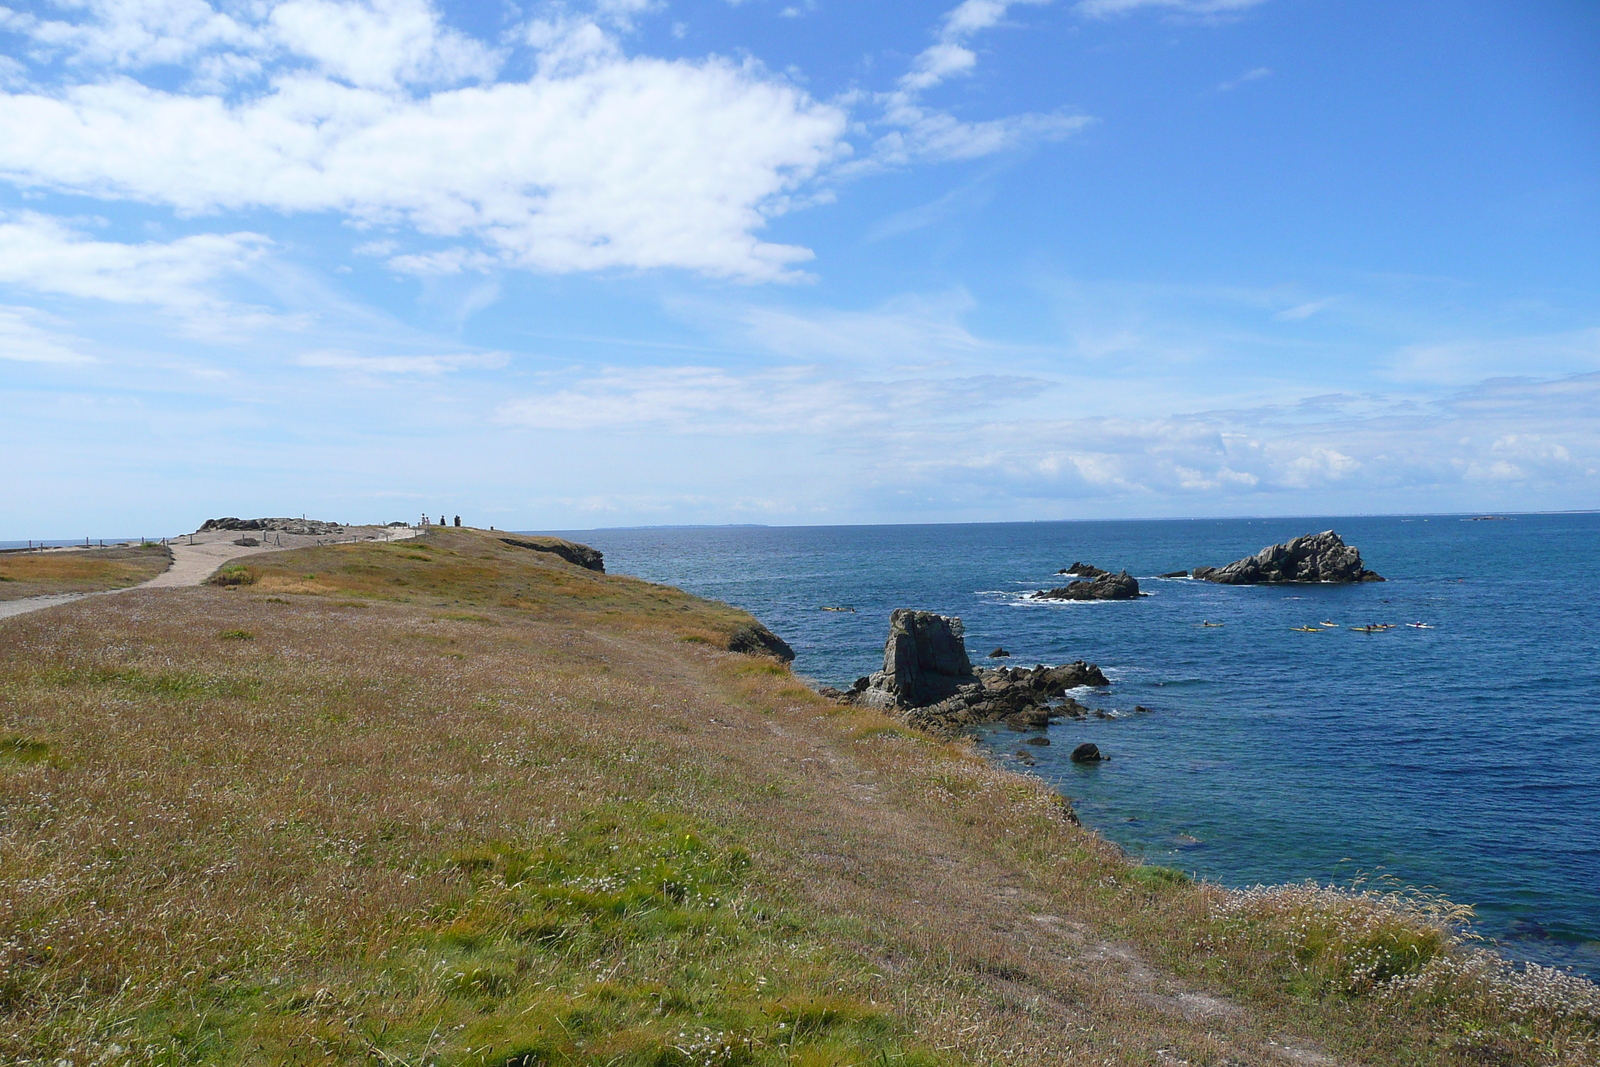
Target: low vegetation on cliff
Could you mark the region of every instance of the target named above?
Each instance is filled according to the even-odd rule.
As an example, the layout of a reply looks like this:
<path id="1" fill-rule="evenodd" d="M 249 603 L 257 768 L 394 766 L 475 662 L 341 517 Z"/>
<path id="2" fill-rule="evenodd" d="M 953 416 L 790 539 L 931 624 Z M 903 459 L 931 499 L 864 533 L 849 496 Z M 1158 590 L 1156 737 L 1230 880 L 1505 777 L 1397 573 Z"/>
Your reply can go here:
<path id="1" fill-rule="evenodd" d="M 123 546 L 75 550 L 11 551 L 0 553 L 0 602 L 56 593 L 82 593 L 121 589 L 142 583 L 166 571 L 171 559 L 168 549 L 158 544 L 131 544 Z"/>
<path id="2" fill-rule="evenodd" d="M 1600 1056 L 1600 1002 L 1592 985 L 1550 972 L 1511 969 L 1463 941 L 1456 910 L 1418 894 L 1291 887 L 1235 893 L 1136 863 L 1069 819 L 1061 798 L 955 744 L 938 742 L 866 707 L 835 705 L 811 693 L 777 657 L 726 651 L 750 616 L 658 585 L 594 571 L 472 531 L 450 529 L 402 543 L 342 545 L 255 556 L 234 584 L 120 594 L 5 621 L 0 645 L 0 1062 L 51 1064 L 284 1064 L 909 1067 L 969 1064 L 1591 1064 Z"/>

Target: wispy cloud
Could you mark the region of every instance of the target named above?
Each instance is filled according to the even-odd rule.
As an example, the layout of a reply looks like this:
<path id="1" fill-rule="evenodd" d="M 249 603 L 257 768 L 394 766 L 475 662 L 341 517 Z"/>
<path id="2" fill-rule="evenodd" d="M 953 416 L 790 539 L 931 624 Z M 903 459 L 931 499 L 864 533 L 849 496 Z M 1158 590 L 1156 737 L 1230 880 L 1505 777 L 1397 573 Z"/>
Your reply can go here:
<path id="1" fill-rule="evenodd" d="M 0 306 L 0 360 L 19 362 L 49 364 L 78 364 L 95 362 L 91 357 L 81 352 L 72 340 L 37 324 L 38 314 L 29 308 Z"/>
<path id="2" fill-rule="evenodd" d="M 1231 91 L 1247 83 L 1270 77 L 1273 73 L 1270 68 L 1262 66 L 1251 69 L 1231 80 L 1221 83 L 1216 87 L 1220 91 Z"/>
<path id="3" fill-rule="evenodd" d="M 55 217 L 27 212 L 0 216 L 0 284 L 37 293 L 125 304 L 156 306 L 175 316 L 187 331 L 209 335 L 239 327 L 260 327 L 270 316 L 263 308 L 242 306 L 218 295 L 214 282 L 243 271 L 264 258 L 272 242 L 262 235 L 246 232 L 195 235 L 168 242 L 123 243 L 99 240 Z"/>
<path id="4" fill-rule="evenodd" d="M 674 435 L 767 436 L 801 434 L 878 434 L 893 426 L 902 433 L 918 422 L 948 418 L 1006 402 L 1023 389 L 1038 389 L 1047 383 L 1003 376 L 970 378 L 869 381 L 845 379 L 803 365 L 749 374 L 711 367 L 611 368 L 548 394 L 523 397 L 500 405 L 496 416 L 505 423 L 546 430 L 670 433 Z"/>
<path id="5" fill-rule="evenodd" d="M 417 375 L 432 376 L 470 369 L 491 369 L 505 366 L 509 358 L 501 353 L 432 354 L 428 355 L 373 355 L 341 350 L 319 350 L 300 354 L 294 361 L 301 366 L 354 372 L 364 375 Z"/>
<path id="6" fill-rule="evenodd" d="M 1170 14 L 1198 18 L 1214 18 L 1237 14 L 1267 2 L 1267 0 L 1082 0 L 1075 6 L 1079 12 L 1092 17 L 1110 17 L 1147 9 L 1162 11 Z"/>
<path id="7" fill-rule="evenodd" d="M 1301 303 L 1276 313 L 1273 318 L 1280 321 L 1299 321 L 1307 319 L 1333 305 L 1337 302 L 1337 297 L 1328 297 L 1323 299 Z"/>
<path id="8" fill-rule="evenodd" d="M 973 36 L 1000 24 L 1012 7 L 1048 4 L 1053 0 L 965 0 L 939 20 L 935 42 L 918 55 L 892 92 L 880 95 L 883 112 L 881 124 L 890 128 L 877 139 L 866 165 L 881 164 L 902 165 L 915 161 L 953 161 L 991 155 L 1023 144 L 1062 139 L 1082 130 L 1094 120 L 1086 116 L 1065 111 L 1025 113 L 978 121 L 959 120 L 948 112 L 924 105 L 922 95 L 952 78 L 971 74 L 979 58 L 970 45 Z"/>

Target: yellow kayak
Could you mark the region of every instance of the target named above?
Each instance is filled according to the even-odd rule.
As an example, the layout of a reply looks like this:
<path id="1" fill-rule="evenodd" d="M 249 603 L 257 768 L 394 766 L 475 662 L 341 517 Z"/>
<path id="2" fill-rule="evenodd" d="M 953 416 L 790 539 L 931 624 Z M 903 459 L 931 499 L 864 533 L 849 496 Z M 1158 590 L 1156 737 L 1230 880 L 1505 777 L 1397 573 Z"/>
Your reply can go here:
<path id="1" fill-rule="evenodd" d="M 1293 627 L 1290 629 L 1296 632 L 1311 633 L 1320 633 L 1325 631 L 1318 627 L 1310 626 L 1300 626 L 1298 627 Z"/>

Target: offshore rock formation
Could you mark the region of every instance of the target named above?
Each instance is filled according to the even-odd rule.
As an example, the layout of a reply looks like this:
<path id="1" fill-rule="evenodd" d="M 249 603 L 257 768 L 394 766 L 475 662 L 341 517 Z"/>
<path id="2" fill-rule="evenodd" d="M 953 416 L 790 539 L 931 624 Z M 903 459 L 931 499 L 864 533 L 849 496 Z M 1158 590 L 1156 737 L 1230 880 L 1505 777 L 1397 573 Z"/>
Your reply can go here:
<path id="1" fill-rule="evenodd" d="M 1378 582 L 1386 580 L 1364 567 L 1359 550 L 1344 543 L 1333 530 L 1304 535 L 1282 544 L 1267 546 L 1254 556 L 1244 558 L 1221 568 L 1198 567 L 1193 570 L 1193 578 L 1224 584 L 1310 583 L 1315 582 L 1339 583 Z"/>
<path id="2" fill-rule="evenodd" d="M 890 631 L 885 645 L 883 669 L 870 676 L 861 703 L 877 707 L 924 707 L 945 699 L 964 686 L 976 685 L 978 681 L 965 649 L 963 624 L 959 618 L 942 616 L 931 612 L 897 608 L 890 616 Z"/>
<path id="3" fill-rule="evenodd" d="M 1036 592 L 1031 596 L 1035 599 L 1074 600 L 1118 600 L 1139 598 L 1140 592 L 1138 582 L 1124 570 L 1117 574 L 1102 572 L 1091 581 L 1075 581 L 1064 587 Z"/>
<path id="4" fill-rule="evenodd" d="M 1105 570 L 1083 562 L 1074 562 L 1071 566 L 1058 571 L 1058 574 L 1092 579 L 1111 573 Z"/>
<path id="5" fill-rule="evenodd" d="M 556 538 L 544 538 L 534 541 L 503 537 L 499 540 L 508 545 L 553 554 L 569 563 L 593 571 L 604 573 L 603 553 L 589 546 Z"/>
<path id="6" fill-rule="evenodd" d="M 849 692 L 823 691 L 834 699 L 890 711 L 907 723 L 946 737 L 969 725 L 1002 720 L 1018 728 L 1043 728 L 1052 718 L 1087 716 L 1088 709 L 1065 694 L 1078 686 L 1104 686 L 1110 684 L 1098 667 L 1082 661 L 1059 667 L 973 669 L 967 655 L 961 619 L 902 608 L 892 613 L 883 670 L 858 680 Z"/>
<path id="7" fill-rule="evenodd" d="M 315 520 L 284 518 L 270 518 L 244 519 L 233 517 L 206 520 L 196 532 L 201 533 L 221 531 L 272 531 L 300 535 L 324 536 L 342 533 L 345 528 L 339 524 Z"/>

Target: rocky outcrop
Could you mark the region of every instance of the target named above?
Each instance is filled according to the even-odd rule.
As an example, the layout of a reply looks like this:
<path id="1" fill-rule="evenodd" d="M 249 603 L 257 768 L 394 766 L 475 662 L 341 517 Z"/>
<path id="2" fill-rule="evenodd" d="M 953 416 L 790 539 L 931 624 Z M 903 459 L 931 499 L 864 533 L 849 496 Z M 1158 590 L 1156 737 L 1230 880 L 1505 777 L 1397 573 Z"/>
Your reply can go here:
<path id="1" fill-rule="evenodd" d="M 1036 592 L 1031 596 L 1035 599 L 1083 601 L 1137 599 L 1140 595 L 1139 583 L 1124 570 L 1117 574 L 1101 572 L 1099 576 L 1087 581 L 1075 581 L 1064 587 Z"/>
<path id="2" fill-rule="evenodd" d="M 963 624 L 959 618 L 942 616 L 931 612 L 897 608 L 890 616 L 890 631 L 885 645 L 883 669 L 870 676 L 860 698 L 860 703 L 884 708 L 929 706 L 947 698 L 964 686 L 974 685 L 978 682 L 965 649 Z"/>
<path id="3" fill-rule="evenodd" d="M 961 619 L 902 609 L 892 613 L 883 670 L 857 680 L 849 691 L 826 690 L 824 694 L 840 701 L 884 709 L 912 725 L 946 737 L 966 726 L 1002 720 L 1018 728 L 1041 728 L 1057 717 L 1085 718 L 1089 710 L 1066 694 L 1072 688 L 1110 684 L 1097 666 L 1081 661 L 1057 667 L 973 669 L 967 656 Z"/>
<path id="4" fill-rule="evenodd" d="M 1111 573 L 1107 571 L 1083 562 L 1074 562 L 1071 566 L 1058 571 L 1058 574 L 1092 579 Z"/>
<path id="5" fill-rule="evenodd" d="M 786 642 L 764 626 L 757 623 L 741 626 L 730 635 L 727 646 L 728 651 L 749 655 L 765 655 L 772 656 L 785 663 L 792 662 L 795 657 L 793 650 Z"/>
<path id="6" fill-rule="evenodd" d="M 603 553 L 589 546 L 556 538 L 542 538 L 537 541 L 503 537 L 499 539 L 507 545 L 556 555 L 567 562 L 585 569 L 601 573 L 605 573 Z"/>
<path id="7" fill-rule="evenodd" d="M 196 532 L 200 533 L 224 531 L 272 531 L 297 535 L 324 536 L 339 534 L 345 530 L 340 524 L 315 520 L 284 518 L 270 518 L 242 519 L 233 517 L 206 520 Z"/>
<path id="8" fill-rule="evenodd" d="M 1304 535 L 1284 543 L 1267 546 L 1256 554 L 1219 568 L 1198 566 L 1191 575 L 1195 578 L 1222 584 L 1333 583 L 1377 582 L 1386 580 L 1364 567 L 1359 550 L 1344 543 L 1333 530 Z"/>
<path id="9" fill-rule="evenodd" d="M 1070 760 L 1075 763 L 1094 763 L 1106 760 L 1110 757 L 1104 756 L 1094 743 L 1084 743 L 1077 746 L 1070 755 Z"/>

